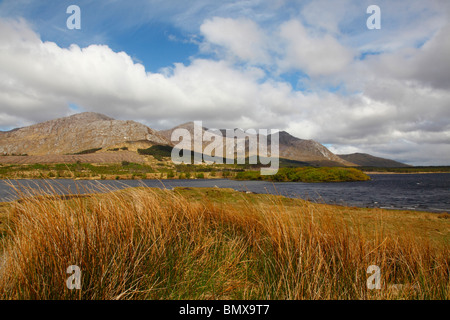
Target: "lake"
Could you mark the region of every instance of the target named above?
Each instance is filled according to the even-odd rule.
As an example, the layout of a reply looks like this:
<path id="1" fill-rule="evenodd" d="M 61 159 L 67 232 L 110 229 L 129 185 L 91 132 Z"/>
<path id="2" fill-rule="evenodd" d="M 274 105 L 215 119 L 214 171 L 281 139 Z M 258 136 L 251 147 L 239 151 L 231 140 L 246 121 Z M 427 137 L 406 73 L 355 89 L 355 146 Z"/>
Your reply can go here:
<path id="1" fill-rule="evenodd" d="M 450 212 L 450 173 L 437 173 L 435 174 L 381 174 L 371 175 L 372 180 L 360 182 L 319 183 L 279 182 L 274 183 L 262 181 L 239 181 L 223 179 L 169 180 L 72 180 L 68 179 L 48 180 L 15 180 L 9 181 L 15 185 L 34 188 L 39 187 L 44 188 L 49 184 L 55 187 L 60 194 L 94 192 L 100 190 L 102 186 L 117 189 L 128 187 L 145 186 L 171 189 L 175 187 L 207 187 L 232 188 L 239 191 L 249 191 L 257 193 L 264 193 L 277 194 L 289 197 L 307 199 L 315 202 L 362 207 L 375 207 L 393 209 L 418 210 L 437 212 Z M 17 194 L 13 191 L 6 181 L 0 179 L 0 201 L 9 201 L 17 198 Z"/>

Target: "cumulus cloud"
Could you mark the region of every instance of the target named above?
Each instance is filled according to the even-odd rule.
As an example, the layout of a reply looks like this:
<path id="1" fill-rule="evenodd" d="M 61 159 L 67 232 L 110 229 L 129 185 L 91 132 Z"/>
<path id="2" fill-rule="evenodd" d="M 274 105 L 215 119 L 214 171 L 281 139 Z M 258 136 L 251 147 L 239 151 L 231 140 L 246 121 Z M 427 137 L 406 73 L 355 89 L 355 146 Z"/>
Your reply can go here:
<path id="1" fill-rule="evenodd" d="M 201 25 L 200 29 L 206 40 L 203 44 L 203 50 L 210 51 L 213 45 L 218 45 L 226 49 L 226 54 L 236 58 L 254 63 L 269 63 L 269 55 L 267 52 L 268 44 L 268 40 L 263 32 L 256 23 L 248 19 L 236 19 L 216 17 L 207 20 Z"/>
<path id="2" fill-rule="evenodd" d="M 293 103 L 284 104 L 291 94 L 289 85 L 270 81 L 260 82 L 264 74 L 260 69 L 253 67 L 238 70 L 233 68 L 228 62 L 199 59 L 194 60 L 189 66 L 178 64 L 164 74 L 146 72 L 144 66 L 134 62 L 126 52 L 114 52 L 106 45 L 93 45 L 83 48 L 73 45 L 68 48 L 62 48 L 52 42 L 42 42 L 24 21 L 1 21 L 1 28 L 6 31 L 0 34 L 0 97 L 2 105 L 2 111 L 14 116 L 37 121 L 51 118 L 69 113 L 69 103 L 73 103 L 83 108 L 122 118 L 133 118 L 146 119 L 148 124 L 156 124 L 161 120 L 172 119 L 171 124 L 175 125 L 182 121 L 201 119 L 216 121 L 219 116 L 221 122 L 234 126 L 250 125 L 254 126 L 263 121 L 267 114 L 279 107 L 286 108 Z M 270 124 L 279 126 L 283 120 L 275 118 Z M 40 110 L 38 115 L 31 111 Z"/>
<path id="3" fill-rule="evenodd" d="M 176 63 L 159 72 L 150 72 L 127 53 L 114 51 L 107 45 L 72 45 L 63 47 L 54 42 L 42 40 L 25 20 L 0 19 L 0 127 L 4 129 L 25 125 L 73 113 L 70 106 L 77 105 L 83 110 L 99 112 L 121 119 L 132 119 L 141 121 L 157 129 L 164 129 L 187 121 L 202 120 L 207 127 L 226 128 L 275 128 L 288 131 L 299 138 L 314 139 L 329 146 L 335 153 L 364 152 L 414 164 L 446 164 L 450 158 L 450 91 L 449 65 L 450 59 L 449 26 L 442 26 L 436 31 L 427 27 L 427 37 L 420 46 L 412 45 L 413 40 L 399 49 L 361 57 L 361 52 L 367 49 L 365 42 L 358 46 L 341 31 L 342 19 L 330 14 L 313 28 L 308 25 L 315 21 L 312 2 L 300 15 L 265 25 L 254 19 L 239 17 L 209 17 L 201 22 L 198 31 L 202 38 L 198 49 L 206 56 L 192 58 L 188 64 Z M 294 71 L 306 75 L 310 90 L 299 91 L 283 78 L 283 74 Z M 337 83 L 339 88 L 331 90 Z"/>
<path id="4" fill-rule="evenodd" d="M 450 31 L 450 23 L 448 23 L 437 32 L 435 36 L 418 48 L 408 48 L 376 57 L 372 57 L 369 61 L 372 65 L 372 69 L 377 73 L 379 77 L 392 77 L 397 79 L 413 81 L 424 85 L 447 90 L 450 89 L 450 39 L 449 35 Z"/>
<path id="5" fill-rule="evenodd" d="M 280 63 L 282 70 L 287 70 L 296 69 L 305 71 L 308 75 L 315 76 L 325 76 L 339 72 L 343 70 L 349 65 L 353 58 L 354 54 L 351 49 L 347 48 L 342 45 L 332 36 L 328 34 L 319 36 L 310 34 L 304 26 L 297 20 L 293 20 L 285 22 L 281 25 L 279 34 L 281 39 L 286 47 L 284 56 Z"/>
<path id="6" fill-rule="evenodd" d="M 325 31 L 334 35 L 340 34 L 340 24 L 357 16 L 357 6 L 349 0 L 336 0 L 332 1 L 324 0 L 316 0 L 310 2 L 303 7 L 301 11 L 301 14 L 307 24 L 316 29 Z"/>
<path id="7" fill-rule="evenodd" d="M 329 34 L 309 32 L 300 21 L 295 19 L 284 22 L 277 26 L 275 30 L 263 30 L 254 22 L 248 19 L 236 19 L 216 17 L 205 21 L 201 26 L 200 30 L 204 37 L 204 41 L 201 46 L 203 51 L 214 52 L 220 57 L 232 61 L 236 59 L 252 64 L 262 64 L 268 67 L 279 69 L 280 73 L 300 70 L 313 77 L 331 75 L 343 70 L 350 64 L 355 55 L 354 50 L 344 47 L 336 38 Z"/>

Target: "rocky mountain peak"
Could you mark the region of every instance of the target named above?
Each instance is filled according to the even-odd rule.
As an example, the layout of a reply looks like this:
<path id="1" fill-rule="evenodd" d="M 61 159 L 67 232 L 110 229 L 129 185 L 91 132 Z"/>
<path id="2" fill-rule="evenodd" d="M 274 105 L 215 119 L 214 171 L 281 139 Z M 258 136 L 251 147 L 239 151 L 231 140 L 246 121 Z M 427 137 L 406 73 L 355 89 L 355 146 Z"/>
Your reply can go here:
<path id="1" fill-rule="evenodd" d="M 0 142 L 0 154 L 26 154 L 33 155 L 56 154 L 69 154 L 96 148 L 105 148 L 127 142 L 142 141 L 146 141 L 155 144 L 169 144 L 168 140 L 161 136 L 154 130 L 138 122 L 127 120 L 117 120 L 102 114 L 90 112 L 82 113 L 52 120 L 4 133 Z"/>

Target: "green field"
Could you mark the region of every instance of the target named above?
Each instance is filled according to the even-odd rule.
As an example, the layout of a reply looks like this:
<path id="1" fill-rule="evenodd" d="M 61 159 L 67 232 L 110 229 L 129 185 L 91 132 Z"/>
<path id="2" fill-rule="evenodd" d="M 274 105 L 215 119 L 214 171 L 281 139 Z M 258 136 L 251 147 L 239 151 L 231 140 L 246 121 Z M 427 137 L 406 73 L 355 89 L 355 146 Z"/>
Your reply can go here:
<path id="1" fill-rule="evenodd" d="M 125 161 L 118 164 L 95 164 L 83 163 L 61 164 L 16 164 L 0 165 L 0 179 L 46 178 L 95 179 L 182 179 L 205 178 L 227 178 L 243 180 L 253 180 L 317 182 L 361 181 L 371 179 L 359 170 L 351 168 L 325 167 L 318 168 L 314 167 L 280 168 L 277 174 L 272 176 L 261 176 L 259 170 L 255 171 L 252 165 L 225 164 L 199 165 L 185 164 L 175 165 L 163 160 L 155 162 L 151 165 L 147 164 L 132 163 Z"/>
<path id="2" fill-rule="evenodd" d="M 235 178 L 239 180 L 261 180 L 281 182 L 285 181 L 292 182 L 337 182 L 360 181 L 370 180 L 370 177 L 358 169 L 350 168 L 330 167 L 332 168 L 324 167 L 317 168 L 311 167 L 299 167 L 297 168 L 280 168 L 277 174 L 273 175 L 261 175 L 259 171 L 246 171 L 237 173 Z"/>
<path id="3" fill-rule="evenodd" d="M 361 170 L 368 173 L 375 172 L 398 173 L 443 173 L 450 172 L 450 166 L 417 166 L 415 167 L 390 168 L 370 167 L 359 167 L 357 168 Z"/>
<path id="4" fill-rule="evenodd" d="M 121 176 L 146 177 L 145 173 L 152 173 L 156 172 L 152 166 L 124 161 L 120 164 L 101 164 L 97 165 L 93 164 L 83 163 L 51 164 L 31 164 L 27 165 L 23 164 L 13 165 L 15 164 L 4 165 L 0 165 L 0 179 L 34 178 L 94 178 L 101 179 L 101 178 Z"/>

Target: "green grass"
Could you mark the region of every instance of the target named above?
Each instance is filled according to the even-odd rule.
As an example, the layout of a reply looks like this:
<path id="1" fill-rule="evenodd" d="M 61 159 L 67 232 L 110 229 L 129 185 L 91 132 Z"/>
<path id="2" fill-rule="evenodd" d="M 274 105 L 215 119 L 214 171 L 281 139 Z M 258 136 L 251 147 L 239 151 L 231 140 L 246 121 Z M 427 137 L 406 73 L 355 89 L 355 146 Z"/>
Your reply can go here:
<path id="1" fill-rule="evenodd" d="M 0 165 L 0 179 L 33 178 L 99 178 L 103 176 L 120 176 L 125 179 L 129 176 L 142 177 L 147 173 L 162 173 L 167 174 L 171 172 L 169 178 L 178 177 L 182 174 L 194 177 L 201 173 L 208 178 L 235 178 L 241 180 L 258 180 L 304 182 L 329 182 L 358 181 L 369 180 L 368 176 L 362 172 L 410 173 L 429 172 L 450 172 L 450 167 L 441 166 L 429 167 L 386 168 L 364 167 L 353 168 L 331 167 L 318 167 L 304 166 L 304 163 L 284 159 L 280 159 L 280 168 L 278 174 L 271 176 L 264 176 L 260 175 L 261 164 L 218 164 L 200 165 L 186 164 L 174 165 L 169 162 L 163 162 L 165 158 L 170 157 L 171 147 L 165 146 L 153 146 L 147 149 L 143 154 L 151 155 L 159 161 L 153 165 L 125 162 L 114 164 L 101 164 L 97 165 L 84 163 L 60 164 L 6 164 Z"/>
<path id="2" fill-rule="evenodd" d="M 245 171 L 248 165 L 224 164 L 202 165 L 183 164 L 172 166 L 168 166 L 160 162 L 155 164 L 155 166 L 144 164 L 122 161 L 122 163 L 112 164 L 100 164 L 96 165 L 87 163 L 57 164 L 0 165 L 0 179 L 33 178 L 90 178 L 101 179 L 107 177 L 111 178 L 126 179 L 131 177 L 145 178 L 147 173 L 164 173 L 168 179 L 183 177 L 184 178 L 234 178 L 240 180 L 256 180 L 279 181 L 308 182 L 329 182 L 356 181 L 369 180 L 368 176 L 364 174 L 359 170 L 351 168 L 342 168 L 336 167 L 328 168 L 324 167 L 318 168 L 314 167 L 280 168 L 277 174 L 270 176 L 262 176 L 259 171 Z"/>
<path id="3" fill-rule="evenodd" d="M 96 152 L 102 149 L 103 148 L 93 148 L 91 149 L 84 150 L 73 154 L 77 155 L 90 154 L 91 154 Z"/>
<path id="4" fill-rule="evenodd" d="M 415 167 L 411 167 L 391 168 L 369 167 L 359 167 L 357 168 L 366 172 L 376 172 L 399 173 L 437 173 L 450 172 L 450 166 L 417 166 Z"/>
<path id="5" fill-rule="evenodd" d="M 8 165 L 0 166 L 0 179 L 31 178 L 81 178 L 98 177 L 108 175 L 139 175 L 156 172 L 152 166 L 148 165 L 123 161 L 122 163 L 112 164 L 106 164 L 96 165 L 87 163 L 55 164 L 42 164 L 20 165 Z"/>
<path id="6" fill-rule="evenodd" d="M 137 150 L 138 154 L 143 155 L 150 155 L 152 156 L 159 161 L 160 161 L 164 158 L 170 158 L 173 147 L 165 145 L 155 145 L 145 149 L 139 149 Z"/>
<path id="7" fill-rule="evenodd" d="M 242 180 L 260 180 L 275 181 L 282 182 L 280 181 L 299 182 L 334 182 L 357 181 L 361 181 L 370 180 L 370 177 L 365 174 L 361 171 L 353 168 L 325 167 L 316 168 L 312 167 L 300 167 L 296 168 L 280 168 L 277 174 L 273 175 L 261 175 L 259 171 L 246 171 L 237 173 L 235 179 Z"/>

